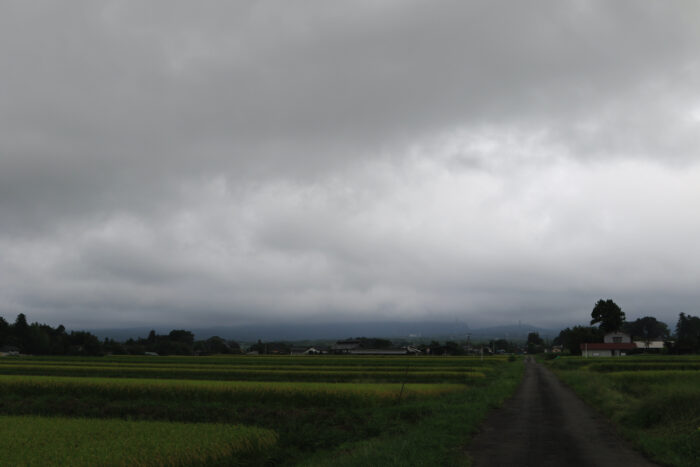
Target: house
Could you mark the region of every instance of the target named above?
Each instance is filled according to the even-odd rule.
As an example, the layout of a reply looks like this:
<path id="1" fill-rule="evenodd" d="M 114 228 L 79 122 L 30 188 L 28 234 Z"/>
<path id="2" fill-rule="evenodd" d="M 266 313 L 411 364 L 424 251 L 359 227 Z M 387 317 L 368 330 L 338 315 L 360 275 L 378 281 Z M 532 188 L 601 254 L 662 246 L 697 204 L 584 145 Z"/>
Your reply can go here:
<path id="1" fill-rule="evenodd" d="M 409 345 L 401 348 L 405 349 L 407 354 L 418 355 L 422 354 L 423 352 L 419 349 L 416 347 Z"/>
<path id="2" fill-rule="evenodd" d="M 318 349 L 314 347 L 300 346 L 293 346 L 291 349 L 290 353 L 293 355 L 318 355 L 322 353 L 321 350 Z"/>
<path id="3" fill-rule="evenodd" d="M 655 340 L 637 340 L 633 341 L 636 345 L 638 349 L 651 350 L 659 351 L 665 348 L 665 340 L 659 340 L 653 339 Z"/>
<path id="4" fill-rule="evenodd" d="M 605 334 L 604 339 L 604 343 L 632 343 L 631 338 L 629 334 L 621 332 L 614 332 Z"/>
<path id="5" fill-rule="evenodd" d="M 407 355 L 409 352 L 404 348 L 378 349 L 366 349 L 358 348 L 347 351 L 347 353 L 351 355 Z"/>
<path id="6" fill-rule="evenodd" d="M 352 351 L 357 350 L 361 348 L 359 340 L 353 340 L 349 340 L 337 341 L 336 344 L 331 347 L 331 352 L 335 354 L 348 354 Z"/>
<path id="7" fill-rule="evenodd" d="M 631 341 L 630 335 L 622 332 L 614 332 L 604 335 L 604 343 L 584 343 L 580 344 L 580 348 L 584 357 L 599 357 L 620 356 L 625 355 L 629 352 L 637 349 L 637 345 Z"/>
<path id="8" fill-rule="evenodd" d="M 20 350 L 18 347 L 12 346 L 4 346 L 0 348 L 0 356 L 19 356 L 20 354 Z"/>

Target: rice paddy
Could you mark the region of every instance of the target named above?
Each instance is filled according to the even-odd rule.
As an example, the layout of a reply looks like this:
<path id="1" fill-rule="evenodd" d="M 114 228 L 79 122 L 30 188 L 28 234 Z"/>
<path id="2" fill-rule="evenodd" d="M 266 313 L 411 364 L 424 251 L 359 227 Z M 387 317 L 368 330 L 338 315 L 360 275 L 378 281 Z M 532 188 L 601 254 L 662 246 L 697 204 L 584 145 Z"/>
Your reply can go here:
<path id="1" fill-rule="evenodd" d="M 277 437 L 272 430 L 236 425 L 174 423 L 158 421 L 131 421 L 115 419 L 99 419 L 23 416 L 0 416 L 0 451 L 4 465 L 79 466 L 111 465 L 118 466 L 173 465 L 209 465 L 224 464 L 235 458 L 253 461 L 276 445 Z"/>
<path id="2" fill-rule="evenodd" d="M 412 454 L 411 465 L 457 465 L 464 462 L 459 450 L 489 408 L 498 404 L 515 390 L 523 365 L 500 357 L 395 357 L 343 356 L 111 357 L 32 357 L 0 358 L 0 425 L 17 427 L 5 439 L 27 439 L 23 450 L 0 450 L 0 465 L 146 465 L 321 465 L 352 452 L 352 458 L 390 453 L 395 439 L 415 439 L 414 445 L 424 452 L 424 461 Z M 396 451 L 397 460 L 409 454 Z M 435 443 L 435 436 L 446 442 Z M 98 433 L 93 440 L 88 433 Z"/>

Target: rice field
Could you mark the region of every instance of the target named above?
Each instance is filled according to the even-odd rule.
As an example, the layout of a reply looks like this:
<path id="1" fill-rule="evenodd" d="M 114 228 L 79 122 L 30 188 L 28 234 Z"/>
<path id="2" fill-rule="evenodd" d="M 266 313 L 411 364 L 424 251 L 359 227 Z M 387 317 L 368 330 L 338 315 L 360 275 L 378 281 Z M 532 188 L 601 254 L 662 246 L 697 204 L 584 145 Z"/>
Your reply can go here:
<path id="1" fill-rule="evenodd" d="M 484 377 L 485 368 L 475 367 L 452 367 L 436 368 L 423 367 L 413 368 L 361 367 L 325 366 L 321 367 L 285 366 L 277 367 L 219 365 L 215 367 L 197 367 L 193 365 L 169 365 L 137 364 L 123 365 L 119 364 L 103 365 L 61 364 L 38 362 L 26 364 L 14 362 L 0 365 L 1 374 L 30 375 L 82 376 L 92 376 L 124 378 L 175 379 L 249 381 L 322 381 L 344 382 L 363 381 L 402 382 L 406 381 L 417 382 L 445 382 L 468 383 L 471 379 Z"/>
<path id="2" fill-rule="evenodd" d="M 0 451 L 3 465 L 72 466 L 91 466 L 102 465 L 125 466 L 168 465 L 207 465 L 226 464 L 230 459 L 241 458 L 251 461 L 261 458 L 263 453 L 273 448 L 277 441 L 277 436 L 272 430 L 236 425 L 178 423 L 157 421 L 131 421 L 115 419 L 96 419 L 28 416 L 0 416 Z"/>
<path id="3" fill-rule="evenodd" d="M 510 362 L 504 357 L 398 357 L 338 356 L 112 357 L 40 357 L 0 358 L 0 425 L 12 432 L 0 431 L 0 436 L 6 440 L 24 439 L 23 449 L 8 451 L 0 444 L 0 465 L 93 465 L 321 465 L 357 448 L 371 458 L 372 449 L 386 451 L 394 439 L 416 437 L 416 447 L 426 443 L 424 465 L 460 463 L 456 454 L 487 410 L 513 392 L 522 371 L 521 362 Z M 412 456 L 411 465 L 423 465 L 421 460 Z M 429 441 L 438 436 L 441 442 Z"/>
<path id="4" fill-rule="evenodd" d="M 137 398 L 153 398 L 183 402 L 197 400 L 232 402 L 240 403 L 244 401 L 259 402 L 286 401 L 298 404 L 374 404 L 401 397 L 407 399 L 437 395 L 464 390 L 464 385 L 447 383 L 443 384 L 355 383 L 337 383 L 225 381 L 171 380 L 141 378 L 59 377 L 50 376 L 0 375 L 0 386 L 5 394 L 19 394 L 28 396 L 67 395 L 88 397 L 97 394 L 111 400 L 129 400 Z"/>
<path id="5" fill-rule="evenodd" d="M 581 397 L 614 421 L 621 432 L 649 456 L 664 465 L 684 467 L 696 466 L 700 455 L 700 356 L 653 356 L 642 355 L 613 358 L 560 358 L 549 362 L 560 378 L 578 392 Z"/>

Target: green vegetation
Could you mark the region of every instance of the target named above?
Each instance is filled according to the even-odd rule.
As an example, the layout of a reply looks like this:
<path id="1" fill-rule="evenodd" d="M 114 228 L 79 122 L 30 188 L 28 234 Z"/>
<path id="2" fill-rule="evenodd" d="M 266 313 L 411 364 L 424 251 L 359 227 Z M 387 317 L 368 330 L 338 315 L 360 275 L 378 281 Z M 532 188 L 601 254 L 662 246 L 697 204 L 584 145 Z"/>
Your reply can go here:
<path id="1" fill-rule="evenodd" d="M 0 416 L 0 454 L 3 465 L 80 466 L 109 465 L 137 466 L 152 465 L 227 465 L 233 463 L 257 464 L 265 461 L 265 453 L 272 449 L 277 441 L 274 431 L 252 427 L 215 424 L 193 424 L 151 421 L 134 421 L 73 418 L 16 417 Z M 119 453 L 119 457 L 112 457 L 115 452 Z"/>
<path id="2" fill-rule="evenodd" d="M 270 465 L 465 465 L 465 445 L 487 412 L 513 393 L 522 374 L 522 363 L 503 357 L 472 357 L 228 356 L 209 357 L 83 356 L 8 357 L 0 359 L 0 415 L 19 417 L 34 428 L 68 433 L 82 430 L 66 423 L 120 422 L 138 431 L 141 423 L 159 422 L 163 428 L 172 424 L 173 432 L 191 427 L 209 427 L 200 438 L 212 444 L 202 445 L 194 435 L 188 444 L 156 436 L 157 428 L 150 429 L 160 450 L 152 450 L 154 457 L 141 461 L 137 454 L 107 447 L 90 451 L 103 456 L 100 461 L 80 450 L 63 449 L 79 457 L 60 461 L 65 464 L 172 464 L 175 458 L 180 465 L 266 463 Z M 104 442 L 122 443 L 140 450 L 138 439 L 115 430 Z M 32 455 L 48 455 L 57 443 L 66 443 L 59 435 L 55 442 L 31 444 Z M 257 428 L 250 439 L 265 439 L 265 445 L 228 433 L 249 433 L 243 427 Z M 0 450 L 0 464 L 13 463 L 10 458 Z M 168 450 L 170 444 L 177 444 L 179 450 Z M 28 438 L 41 440 L 41 433 Z M 185 451 L 196 457 L 180 456 Z M 161 452 L 173 457 L 159 458 Z M 246 452 L 241 445 L 253 446 Z"/>
<path id="3" fill-rule="evenodd" d="M 606 300 L 600 299 L 595 305 L 591 313 L 592 318 L 590 322 L 591 325 L 598 324 L 601 330 L 606 333 L 619 331 L 622 327 L 626 317 L 624 312 L 622 310 L 613 300 L 609 299 Z"/>
<path id="4" fill-rule="evenodd" d="M 700 455 L 700 356 L 629 356 L 613 360 L 607 359 L 562 358 L 547 361 L 557 375 L 591 405 L 597 408 L 614 422 L 622 434 L 632 441 L 651 458 L 665 465 L 684 467 L 696 466 Z"/>
<path id="5" fill-rule="evenodd" d="M 400 363 L 395 367 L 379 366 L 317 365 L 307 366 L 299 364 L 282 364 L 276 367 L 271 365 L 231 365 L 182 364 L 157 365 L 153 359 L 143 363 L 120 364 L 112 363 L 99 365 L 92 362 L 46 362 L 38 360 L 20 360 L 16 359 L 0 363 L 0 371 L 4 374 L 29 375 L 80 376 L 130 378 L 152 378 L 175 379 L 255 381 L 322 381 L 345 382 L 359 381 L 382 382 L 444 382 L 467 383 L 474 379 L 483 378 L 488 368 L 473 366 L 461 366 L 457 365 L 432 367 L 422 366 L 413 368 L 408 372 Z M 294 358 L 286 356 L 285 360 Z"/>

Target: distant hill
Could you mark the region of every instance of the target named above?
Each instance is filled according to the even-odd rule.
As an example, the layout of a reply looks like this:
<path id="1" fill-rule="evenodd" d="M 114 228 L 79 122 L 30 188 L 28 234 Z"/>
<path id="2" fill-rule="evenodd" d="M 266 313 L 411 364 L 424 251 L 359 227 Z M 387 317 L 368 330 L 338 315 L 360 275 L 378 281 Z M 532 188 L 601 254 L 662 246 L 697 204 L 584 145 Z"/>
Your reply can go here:
<path id="1" fill-rule="evenodd" d="M 194 328 L 187 329 L 194 333 L 197 339 L 205 339 L 215 335 L 225 338 L 243 342 L 280 340 L 281 341 L 293 341 L 323 339 L 340 339 L 352 337 L 381 337 L 393 339 L 402 338 L 427 338 L 463 340 L 469 335 L 471 339 L 488 339 L 503 338 L 517 340 L 525 340 L 529 332 L 538 332 L 542 338 L 551 338 L 558 335 L 558 331 L 525 324 L 498 326 L 474 329 L 462 322 L 431 321 L 405 322 L 386 321 L 382 322 L 302 323 L 290 323 Z M 94 329 L 89 331 L 102 339 L 106 337 L 120 341 L 124 341 L 130 338 L 146 337 L 152 328 L 146 327 L 135 327 L 118 329 Z M 167 334 L 171 329 L 156 327 L 156 333 Z"/>
<path id="2" fill-rule="evenodd" d="M 538 327 L 527 324 L 519 324 L 517 325 L 506 325 L 482 328 L 472 330 L 472 337 L 487 338 L 503 338 L 511 340 L 527 339 L 527 335 L 531 332 L 537 332 L 543 338 L 553 338 L 559 335 L 560 331 L 551 329 Z"/>

